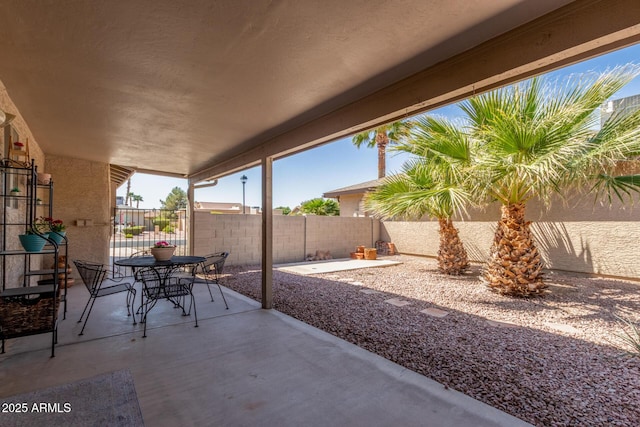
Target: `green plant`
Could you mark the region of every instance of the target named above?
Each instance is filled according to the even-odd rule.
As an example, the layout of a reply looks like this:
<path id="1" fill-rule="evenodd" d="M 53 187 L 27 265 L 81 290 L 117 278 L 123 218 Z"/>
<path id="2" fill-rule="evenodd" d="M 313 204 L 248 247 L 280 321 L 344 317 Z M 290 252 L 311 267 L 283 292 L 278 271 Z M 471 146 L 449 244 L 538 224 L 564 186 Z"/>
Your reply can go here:
<path id="1" fill-rule="evenodd" d="M 126 235 L 125 233 L 125 238 L 133 238 L 133 234 L 127 233 Z"/>
<path id="2" fill-rule="evenodd" d="M 359 149 L 363 144 L 369 148 L 377 147 L 378 153 L 378 178 L 383 178 L 386 174 L 386 152 L 387 146 L 398 143 L 408 136 L 413 124 L 407 121 L 398 121 L 386 124 L 373 129 L 356 134 L 352 139 L 353 144 Z"/>
<path id="3" fill-rule="evenodd" d="M 640 325 L 636 324 L 630 320 L 616 315 L 616 318 L 621 322 L 621 332 L 616 335 L 627 348 L 625 351 L 629 356 L 640 357 Z"/>
<path id="4" fill-rule="evenodd" d="M 163 217 L 157 217 L 153 219 L 153 222 L 154 226 L 158 226 L 160 229 L 164 229 L 166 227 L 170 224 L 170 219 Z"/>
<path id="5" fill-rule="evenodd" d="M 15 188 L 12 188 L 10 192 L 13 193 L 19 193 L 22 191 L 17 187 L 13 187 Z"/>
<path id="6" fill-rule="evenodd" d="M 162 231 L 166 233 L 175 233 L 175 227 L 171 225 L 167 225 Z"/>
<path id="7" fill-rule="evenodd" d="M 403 173 L 385 178 L 380 186 L 365 198 L 365 207 L 377 216 L 384 218 L 408 219 L 419 220 L 425 215 L 439 220 L 440 247 L 438 253 L 439 270 L 444 274 L 455 275 L 463 274 L 469 266 L 468 256 L 453 221 L 454 215 L 462 216 L 466 211 L 466 207 L 473 204 L 472 196 L 465 187 L 466 183 L 471 180 L 470 169 L 475 153 L 471 138 L 455 123 L 443 118 L 423 116 L 415 120 L 412 134 L 396 147 L 396 150 L 411 154 L 416 157 L 403 165 Z"/>
<path id="8" fill-rule="evenodd" d="M 45 233 L 49 231 L 50 231 L 50 224 L 51 218 L 43 217 L 45 216 L 40 216 L 35 219 L 32 225 L 32 228 L 34 232 L 41 233 Z"/>
<path id="9" fill-rule="evenodd" d="M 126 227 L 122 229 L 122 232 L 125 234 L 139 235 L 143 232 L 144 228 L 144 226 L 132 226 L 130 227 Z"/>

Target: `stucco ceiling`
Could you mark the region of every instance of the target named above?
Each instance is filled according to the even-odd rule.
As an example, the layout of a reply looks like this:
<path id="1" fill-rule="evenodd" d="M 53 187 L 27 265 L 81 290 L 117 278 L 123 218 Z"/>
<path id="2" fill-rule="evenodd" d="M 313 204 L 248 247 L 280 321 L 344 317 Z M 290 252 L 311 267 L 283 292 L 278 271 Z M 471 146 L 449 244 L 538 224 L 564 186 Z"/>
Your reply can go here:
<path id="1" fill-rule="evenodd" d="M 137 168 L 189 175 L 255 147 L 325 115 L 571 2 L 562 0 L 275 0 L 203 0 L 97 1 L 17 0 L 4 2 L 0 16 L 0 78 L 44 152 Z"/>

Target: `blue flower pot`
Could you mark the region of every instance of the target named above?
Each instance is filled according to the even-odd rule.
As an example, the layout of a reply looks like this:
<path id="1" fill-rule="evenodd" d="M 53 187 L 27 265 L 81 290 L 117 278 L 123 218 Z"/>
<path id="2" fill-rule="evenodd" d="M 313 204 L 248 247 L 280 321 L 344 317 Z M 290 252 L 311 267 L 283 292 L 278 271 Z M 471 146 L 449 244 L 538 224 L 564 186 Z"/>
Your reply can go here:
<path id="1" fill-rule="evenodd" d="M 48 237 L 49 239 L 54 241 L 57 244 L 59 244 L 64 240 L 63 235 L 64 237 L 66 233 L 65 231 L 55 232 L 51 231 L 53 232 L 49 232 L 49 236 Z"/>
<path id="2" fill-rule="evenodd" d="M 42 250 L 47 241 L 42 237 L 38 235 L 34 234 L 26 234 L 24 235 L 19 235 L 20 241 L 24 249 L 28 252 L 38 252 Z"/>

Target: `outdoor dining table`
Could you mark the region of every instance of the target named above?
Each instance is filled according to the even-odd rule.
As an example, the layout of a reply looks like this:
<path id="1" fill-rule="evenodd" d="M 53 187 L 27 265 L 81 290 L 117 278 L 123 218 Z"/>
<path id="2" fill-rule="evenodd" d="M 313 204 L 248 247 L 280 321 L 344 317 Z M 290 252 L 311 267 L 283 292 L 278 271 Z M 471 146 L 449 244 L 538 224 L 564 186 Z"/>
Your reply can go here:
<path id="1" fill-rule="evenodd" d="M 164 261 L 158 261 L 152 256 L 144 256 L 140 257 L 125 258 L 114 261 L 114 264 L 119 266 L 132 268 L 135 277 L 135 270 L 143 268 L 151 268 L 157 271 L 163 285 L 165 284 L 166 280 L 170 278 L 174 270 L 183 266 L 203 263 L 206 259 L 205 257 L 197 256 L 172 256 L 170 260 Z M 144 304 L 143 297 L 144 292 L 140 292 L 141 308 Z"/>

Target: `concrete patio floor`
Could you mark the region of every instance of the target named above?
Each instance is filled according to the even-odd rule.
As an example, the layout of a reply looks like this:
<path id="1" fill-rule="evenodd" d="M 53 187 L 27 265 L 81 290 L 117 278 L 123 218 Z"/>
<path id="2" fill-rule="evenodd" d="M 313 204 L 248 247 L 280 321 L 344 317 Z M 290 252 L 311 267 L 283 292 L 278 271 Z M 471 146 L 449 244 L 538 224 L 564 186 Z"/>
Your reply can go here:
<path id="1" fill-rule="evenodd" d="M 6 354 L 0 356 L 0 398 L 79 380 L 119 369 L 129 369 L 133 375 L 140 405 L 146 426 L 499 426 L 529 425 L 522 421 L 349 343 L 273 310 L 263 310 L 258 303 L 224 288 L 230 309 L 226 311 L 216 287 L 212 304 L 204 285 L 195 285 L 200 327 L 195 328 L 193 316 L 184 317 L 168 303 L 159 303 L 149 315 L 147 338 L 142 338 L 142 324 L 134 325 L 126 315 L 123 294 L 99 298 L 82 337 L 77 336 L 81 326 L 77 321 L 88 295 L 84 287 L 77 285 L 69 289 L 69 310 L 66 320 L 61 320 L 55 358 L 49 358 L 50 334 L 9 340 Z"/>

